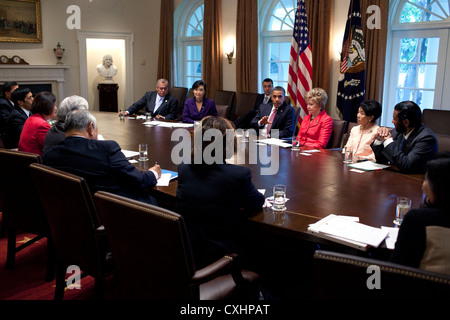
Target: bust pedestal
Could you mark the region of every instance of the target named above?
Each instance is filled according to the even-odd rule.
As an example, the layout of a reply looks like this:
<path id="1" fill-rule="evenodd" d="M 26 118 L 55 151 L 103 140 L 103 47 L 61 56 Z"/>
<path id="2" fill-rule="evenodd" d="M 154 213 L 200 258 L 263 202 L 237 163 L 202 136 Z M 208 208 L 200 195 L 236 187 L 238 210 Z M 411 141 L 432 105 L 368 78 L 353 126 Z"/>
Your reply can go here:
<path id="1" fill-rule="evenodd" d="M 99 110 L 102 111 L 118 112 L 118 103 L 117 92 L 119 87 L 117 83 L 100 83 L 102 84 L 98 84 L 99 96 Z"/>

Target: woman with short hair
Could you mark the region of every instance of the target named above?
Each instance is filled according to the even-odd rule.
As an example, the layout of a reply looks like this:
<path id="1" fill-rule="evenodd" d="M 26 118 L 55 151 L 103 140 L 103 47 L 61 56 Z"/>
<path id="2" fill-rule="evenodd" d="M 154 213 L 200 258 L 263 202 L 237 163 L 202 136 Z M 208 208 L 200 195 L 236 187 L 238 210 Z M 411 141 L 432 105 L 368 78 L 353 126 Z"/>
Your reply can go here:
<path id="1" fill-rule="evenodd" d="M 307 92 L 305 99 L 306 101 L 309 114 L 303 118 L 299 132 L 296 139 L 300 142 L 300 146 L 310 147 L 320 149 L 325 149 L 330 139 L 333 128 L 333 120 L 326 112 L 324 108 L 328 99 L 326 92 L 320 88 L 314 88 Z"/>
<path id="2" fill-rule="evenodd" d="M 349 138 L 342 152 L 345 152 L 345 148 L 352 153 L 357 160 L 368 160 L 376 162 L 375 155 L 371 147 L 371 143 L 375 140 L 374 135 L 379 127 L 375 122 L 381 115 L 382 109 L 380 103 L 374 100 L 362 101 L 358 109 L 357 120 L 358 125 L 352 128 L 352 129 L 349 133 Z"/>
<path id="3" fill-rule="evenodd" d="M 182 118 L 182 122 L 190 123 L 194 123 L 194 121 L 199 121 L 208 115 L 217 116 L 217 111 L 215 103 L 213 100 L 206 98 L 207 87 L 206 83 L 202 80 L 198 80 L 193 84 L 192 88 L 194 97 L 186 100 L 183 111 Z"/>
<path id="4" fill-rule="evenodd" d="M 51 127 L 47 121 L 55 116 L 57 108 L 55 104 L 56 98 L 52 93 L 45 91 L 37 94 L 33 101 L 31 108 L 32 115 L 25 122 L 19 141 L 18 150 L 21 151 L 38 154 L 42 156 L 44 145 L 45 137 L 48 131 Z"/>

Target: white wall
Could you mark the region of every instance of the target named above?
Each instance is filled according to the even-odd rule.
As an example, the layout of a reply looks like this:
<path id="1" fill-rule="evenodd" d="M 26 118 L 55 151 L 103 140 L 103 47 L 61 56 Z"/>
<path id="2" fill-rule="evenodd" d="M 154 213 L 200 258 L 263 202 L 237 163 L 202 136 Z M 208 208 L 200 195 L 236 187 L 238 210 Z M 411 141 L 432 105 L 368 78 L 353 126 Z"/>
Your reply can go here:
<path id="1" fill-rule="evenodd" d="M 65 50 L 64 56 L 62 60 L 64 64 L 71 67 L 66 72 L 65 95 L 80 94 L 79 57 L 78 50 L 77 33 L 75 29 L 68 30 L 66 22 L 70 15 L 66 13 L 67 7 L 74 4 L 80 7 L 81 13 L 81 30 L 85 31 L 108 32 L 132 32 L 134 36 L 134 78 L 132 83 L 134 96 L 132 100 L 139 99 L 147 90 L 154 90 L 156 79 L 158 52 L 160 9 L 160 0 L 93 0 L 91 4 L 86 0 L 41 0 L 43 42 L 39 44 L 13 43 L 0 42 L 0 52 L 10 57 L 17 54 L 26 60 L 31 65 L 55 65 L 56 61 L 53 51 L 59 41 Z"/>

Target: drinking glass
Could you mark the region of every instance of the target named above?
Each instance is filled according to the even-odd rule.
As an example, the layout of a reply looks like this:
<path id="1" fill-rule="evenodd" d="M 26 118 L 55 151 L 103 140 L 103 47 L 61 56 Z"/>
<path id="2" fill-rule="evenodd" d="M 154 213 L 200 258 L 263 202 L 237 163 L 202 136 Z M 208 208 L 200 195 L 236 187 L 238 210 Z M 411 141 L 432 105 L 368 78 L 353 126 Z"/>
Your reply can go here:
<path id="1" fill-rule="evenodd" d="M 148 159 L 148 145 L 146 144 L 139 144 L 139 161 L 147 161 Z"/>
<path id="2" fill-rule="evenodd" d="M 273 188 L 273 207 L 272 207 L 274 211 L 285 211 L 286 209 L 285 203 L 286 201 L 286 186 L 284 185 L 275 185 Z"/>
<path id="3" fill-rule="evenodd" d="M 396 217 L 394 221 L 394 225 L 400 226 L 406 213 L 411 209 L 411 199 L 410 199 L 406 197 L 398 197 L 397 199 L 396 212 Z"/>
<path id="4" fill-rule="evenodd" d="M 300 149 L 300 142 L 295 135 L 294 137 L 293 135 L 292 140 L 292 151 L 299 151 Z"/>
<path id="5" fill-rule="evenodd" d="M 240 141 L 245 142 L 249 142 L 249 130 L 245 130 L 243 131 L 242 140 Z"/>
<path id="6" fill-rule="evenodd" d="M 345 147 L 344 150 L 344 152 L 345 158 L 343 162 L 346 163 L 352 163 L 353 161 L 353 156 L 352 152 L 350 148 Z"/>
<path id="7" fill-rule="evenodd" d="M 145 114 L 146 118 L 146 121 L 147 123 L 152 121 L 151 113 L 147 113 Z"/>

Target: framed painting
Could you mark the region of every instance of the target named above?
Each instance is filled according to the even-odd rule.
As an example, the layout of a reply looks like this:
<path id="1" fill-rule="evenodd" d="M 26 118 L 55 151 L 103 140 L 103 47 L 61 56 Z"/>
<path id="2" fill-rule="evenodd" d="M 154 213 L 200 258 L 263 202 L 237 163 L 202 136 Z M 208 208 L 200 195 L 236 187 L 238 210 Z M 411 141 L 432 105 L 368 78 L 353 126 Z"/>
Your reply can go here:
<path id="1" fill-rule="evenodd" d="M 0 0 L 0 42 L 17 42 L 38 43 L 42 43 L 42 37 L 41 14 L 40 0 Z"/>

